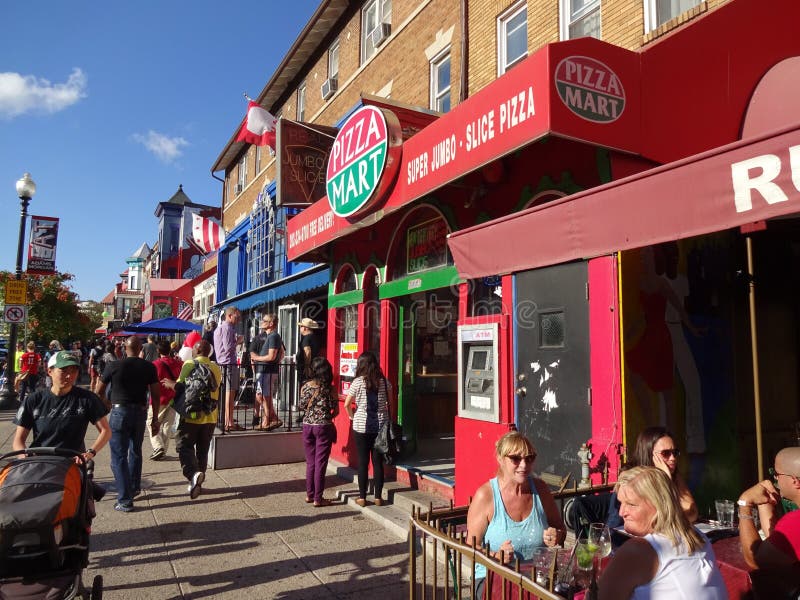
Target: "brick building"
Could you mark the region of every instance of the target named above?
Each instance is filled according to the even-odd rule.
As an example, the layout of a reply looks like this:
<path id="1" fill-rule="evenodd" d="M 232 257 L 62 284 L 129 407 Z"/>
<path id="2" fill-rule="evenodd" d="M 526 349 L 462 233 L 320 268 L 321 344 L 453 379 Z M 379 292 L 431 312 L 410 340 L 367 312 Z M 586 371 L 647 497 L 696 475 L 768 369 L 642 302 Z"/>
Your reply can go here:
<path id="1" fill-rule="evenodd" d="M 220 252 L 219 307 L 257 296 L 243 268 L 255 208 L 270 206 L 279 238 L 266 246 L 279 250 L 283 279 L 327 267 L 327 285 L 314 288 L 314 318 L 326 321 L 327 356 L 334 365 L 340 393 L 346 392 L 355 355 L 373 349 L 397 391 L 391 407 L 408 436 L 411 471 L 462 503 L 494 471 L 493 441 L 514 425 L 531 435 L 539 447 L 538 470 L 580 478 L 579 447 L 589 442 L 593 477 L 608 469 L 613 477 L 621 456 L 643 426 L 662 420 L 693 455 L 687 474 L 692 485 L 704 486 L 702 498 L 733 492 L 754 466 L 725 470 L 724 481 L 699 481 L 706 467 L 718 468 L 724 454 L 709 440 L 751 439 L 747 428 L 708 418 L 721 407 L 728 412 L 744 404 L 745 392 L 732 392 L 725 402 L 707 387 L 747 388 L 747 375 L 731 376 L 730 361 L 742 356 L 740 327 L 716 329 L 715 344 L 728 334 L 737 338 L 733 355 L 691 346 L 691 359 L 715 363 L 701 383 L 681 365 L 657 366 L 672 387 L 661 389 L 643 374 L 667 354 L 650 348 L 645 366 L 625 353 L 645 334 L 623 330 L 622 317 L 633 331 L 649 318 L 638 293 L 654 245 L 624 246 L 623 233 L 603 251 L 582 248 L 587 229 L 559 230 L 583 214 L 567 199 L 736 140 L 741 136 L 743 113 L 759 79 L 773 64 L 798 52 L 782 25 L 754 0 L 714 2 L 644 0 L 492 2 L 386 1 L 380 2 L 323 2 L 257 99 L 261 106 L 286 119 L 352 130 L 368 105 L 396 116 L 402 132 L 402 151 L 364 203 L 346 214 L 326 197 L 315 197 L 309 207 L 283 207 L 276 185 L 276 160 L 266 151 L 229 141 L 212 170 L 225 172 L 224 223 L 241 241 L 233 264 Z M 693 315 L 718 316 L 721 279 L 707 278 L 713 260 L 728 260 L 737 250 L 713 253 L 722 242 L 716 237 L 679 244 L 678 271 L 694 280 Z M 516 215 L 564 215 L 547 230 L 514 230 L 515 237 L 490 237 Z M 333 457 L 349 463 L 354 453 L 347 420 L 342 418 Z M 755 36 L 761 45 L 752 52 L 730 42 Z M 741 307 L 738 301 L 724 306 L 729 325 Z M 558 267 L 564 248 L 572 250 L 570 267 Z M 425 473 L 424 462 L 446 466 Z M 551 240 L 548 249 L 535 244 L 539 238 Z M 781 11 L 795 11 L 790 2 L 781 2 Z M 607 227 L 603 215 L 587 211 Z M 749 442 L 736 450 L 746 457 Z M 690 399 L 700 385 L 702 399 Z"/>

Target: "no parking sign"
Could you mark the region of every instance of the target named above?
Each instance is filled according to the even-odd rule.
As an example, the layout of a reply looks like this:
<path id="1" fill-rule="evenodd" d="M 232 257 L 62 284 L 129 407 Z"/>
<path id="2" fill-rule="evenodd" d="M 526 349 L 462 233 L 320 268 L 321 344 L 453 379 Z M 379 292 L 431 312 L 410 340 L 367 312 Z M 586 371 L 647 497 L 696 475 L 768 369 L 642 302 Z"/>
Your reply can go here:
<path id="1" fill-rule="evenodd" d="M 26 319 L 27 307 L 23 305 L 6 305 L 4 311 L 4 320 L 8 323 L 24 323 Z"/>

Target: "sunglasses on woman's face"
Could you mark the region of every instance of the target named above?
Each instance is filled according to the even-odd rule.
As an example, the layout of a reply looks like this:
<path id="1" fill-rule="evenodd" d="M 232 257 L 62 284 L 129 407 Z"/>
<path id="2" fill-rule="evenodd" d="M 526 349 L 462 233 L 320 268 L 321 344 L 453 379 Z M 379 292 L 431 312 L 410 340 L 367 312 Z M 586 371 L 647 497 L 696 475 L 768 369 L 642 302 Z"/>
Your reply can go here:
<path id="1" fill-rule="evenodd" d="M 657 452 L 662 458 L 666 460 L 673 456 L 677 459 L 680 455 L 680 450 L 676 448 L 672 449 L 665 449 Z"/>
<path id="2" fill-rule="evenodd" d="M 527 464 L 532 464 L 536 458 L 536 454 L 523 455 L 515 454 L 513 455 L 506 455 L 507 458 L 510 459 L 515 466 L 520 464 L 524 459 Z"/>

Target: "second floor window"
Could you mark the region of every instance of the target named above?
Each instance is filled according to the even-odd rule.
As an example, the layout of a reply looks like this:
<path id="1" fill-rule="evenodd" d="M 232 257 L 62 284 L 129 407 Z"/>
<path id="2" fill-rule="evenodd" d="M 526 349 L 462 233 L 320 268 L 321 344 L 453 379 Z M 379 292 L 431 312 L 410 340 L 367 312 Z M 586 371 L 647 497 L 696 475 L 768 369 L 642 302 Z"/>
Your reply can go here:
<path id="1" fill-rule="evenodd" d="M 431 96 L 430 105 L 431 109 L 442 113 L 450 111 L 451 106 L 451 87 L 450 83 L 451 75 L 451 57 L 449 49 L 435 57 L 431 62 L 431 79 L 430 84 Z"/>
<path id="2" fill-rule="evenodd" d="M 245 154 L 240 160 L 238 166 L 238 176 L 236 190 L 237 195 L 241 193 L 244 189 L 246 183 L 247 173 L 247 155 Z"/>
<path id="3" fill-rule="evenodd" d="M 644 0 L 645 18 L 645 33 L 652 31 L 665 23 L 700 4 L 702 0 Z"/>
<path id="4" fill-rule="evenodd" d="M 306 85 L 305 81 L 299 85 L 297 92 L 297 121 L 305 121 L 306 95 Z"/>
<path id="5" fill-rule="evenodd" d="M 339 62 L 339 43 L 338 39 L 330 48 L 328 52 L 328 78 L 338 80 Z"/>
<path id="6" fill-rule="evenodd" d="M 257 175 L 261 170 L 262 150 L 262 146 L 256 146 L 255 155 L 255 175 Z"/>
<path id="7" fill-rule="evenodd" d="M 585 37 L 593 37 L 601 39 L 600 0 L 561 0 L 561 40 Z"/>
<path id="8" fill-rule="evenodd" d="M 388 34 L 391 21 L 391 0 L 369 0 L 362 10 L 361 21 L 361 60 L 362 64 L 371 58 L 377 51 L 378 44 L 382 42 Z"/>
<path id="9" fill-rule="evenodd" d="M 498 18 L 498 76 L 502 74 L 527 56 L 527 5 L 524 0 L 513 6 Z"/>

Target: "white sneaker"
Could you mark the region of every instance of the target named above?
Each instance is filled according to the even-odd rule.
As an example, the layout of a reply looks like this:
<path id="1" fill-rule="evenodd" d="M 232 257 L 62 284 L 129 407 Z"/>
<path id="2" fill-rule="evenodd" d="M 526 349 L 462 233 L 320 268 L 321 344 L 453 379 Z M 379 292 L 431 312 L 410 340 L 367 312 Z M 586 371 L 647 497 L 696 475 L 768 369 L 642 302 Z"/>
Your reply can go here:
<path id="1" fill-rule="evenodd" d="M 195 472 L 189 485 L 187 489 L 191 499 L 196 499 L 200 495 L 202 483 L 204 482 L 205 476 L 204 472 L 199 471 Z"/>

